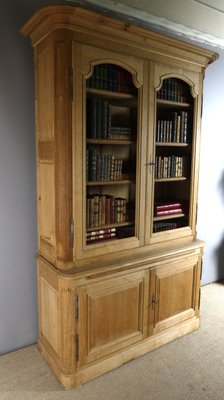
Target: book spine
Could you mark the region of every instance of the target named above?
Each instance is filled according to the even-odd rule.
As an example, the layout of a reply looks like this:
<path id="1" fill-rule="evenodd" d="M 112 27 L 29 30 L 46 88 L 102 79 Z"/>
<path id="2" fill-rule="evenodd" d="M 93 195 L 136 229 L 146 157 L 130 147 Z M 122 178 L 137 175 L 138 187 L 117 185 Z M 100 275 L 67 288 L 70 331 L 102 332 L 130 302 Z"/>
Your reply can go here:
<path id="1" fill-rule="evenodd" d="M 156 216 L 160 216 L 171 215 L 180 214 L 182 213 L 182 209 L 180 208 L 176 209 L 173 209 L 160 211 L 156 211 Z"/>

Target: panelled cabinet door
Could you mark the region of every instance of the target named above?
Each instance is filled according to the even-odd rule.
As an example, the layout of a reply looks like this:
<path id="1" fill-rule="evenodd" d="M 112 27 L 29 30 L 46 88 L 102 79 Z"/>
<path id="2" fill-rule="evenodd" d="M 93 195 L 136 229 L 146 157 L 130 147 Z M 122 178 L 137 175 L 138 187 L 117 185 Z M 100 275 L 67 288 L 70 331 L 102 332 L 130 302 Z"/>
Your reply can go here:
<path id="1" fill-rule="evenodd" d="M 78 326 L 79 346 L 79 366 L 95 361 L 121 349 L 127 346 L 140 341 L 147 336 L 148 315 L 147 311 L 148 289 L 148 274 L 144 272 L 138 272 L 126 276 L 109 279 L 97 283 L 89 284 L 78 289 L 79 305 L 79 322 Z"/>
<path id="2" fill-rule="evenodd" d="M 147 221 L 152 221 L 146 227 L 146 243 L 157 243 L 169 239 L 174 239 L 182 237 L 195 237 L 198 167 L 199 145 L 200 116 L 202 84 L 201 75 L 194 71 L 185 70 L 181 67 L 158 64 L 151 64 L 151 74 L 153 81 L 151 88 L 151 102 L 155 111 L 156 118 L 151 121 L 150 128 L 151 135 L 147 152 L 148 175 L 147 179 L 148 185 L 153 190 L 148 190 L 146 209 Z"/>
<path id="3" fill-rule="evenodd" d="M 149 308 L 151 317 L 150 318 L 152 330 L 154 334 L 164 330 L 174 325 L 198 315 L 199 309 L 200 273 L 200 266 L 197 257 L 193 257 L 185 260 L 181 259 L 174 262 L 167 263 L 167 265 L 155 269 L 151 273 L 151 284 L 150 303 Z"/>
<path id="4" fill-rule="evenodd" d="M 146 151 L 147 108 L 142 107 L 146 104 L 147 90 L 147 74 L 143 73 L 147 69 L 144 60 L 135 57 L 86 45 L 80 45 L 76 43 L 73 47 L 74 69 L 74 142 L 74 187 L 75 255 L 76 259 L 83 259 L 141 246 L 144 242 L 144 218 L 145 170 L 144 163 Z"/>

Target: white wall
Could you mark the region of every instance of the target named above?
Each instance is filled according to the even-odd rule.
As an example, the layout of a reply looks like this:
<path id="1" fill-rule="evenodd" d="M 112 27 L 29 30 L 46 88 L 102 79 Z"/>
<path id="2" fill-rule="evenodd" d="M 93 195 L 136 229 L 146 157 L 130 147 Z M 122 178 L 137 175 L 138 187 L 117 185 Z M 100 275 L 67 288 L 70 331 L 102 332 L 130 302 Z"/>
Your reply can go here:
<path id="1" fill-rule="evenodd" d="M 14 0 L 8 0 L 0 5 L 0 134 L 0 354 L 10 351 L 35 342 L 37 334 L 37 309 L 35 256 L 37 249 L 35 183 L 35 146 L 34 123 L 34 90 L 33 67 L 33 51 L 29 41 L 24 39 L 19 32 L 21 26 L 39 6 L 43 6 L 44 1 Z"/>
<path id="2" fill-rule="evenodd" d="M 198 237 L 206 241 L 206 246 L 203 267 L 202 283 L 204 284 L 222 279 L 224 278 L 224 51 L 219 50 L 220 58 L 208 67 L 206 71 L 204 85 L 204 101 L 202 123 L 199 187 L 198 210 L 198 222 L 197 227 Z"/>
<path id="3" fill-rule="evenodd" d="M 10 351 L 35 342 L 37 334 L 37 312 L 35 256 L 37 247 L 36 222 L 35 176 L 35 148 L 34 103 L 33 50 L 29 40 L 25 39 L 20 35 L 19 28 L 39 7 L 56 2 L 40 0 L 6 0 L 0 7 L 0 52 L 1 56 L 0 67 L 0 246 L 0 354 Z M 199 193 L 198 228 L 198 236 L 207 241 L 204 262 L 203 283 L 211 282 L 224 277 L 224 269 L 222 265 L 224 221 L 224 178 L 221 186 L 224 169 L 224 159 L 223 155 L 224 141 L 224 53 L 219 60 L 210 66 L 206 73 L 205 84 L 204 107 L 202 130 L 202 144 Z"/>

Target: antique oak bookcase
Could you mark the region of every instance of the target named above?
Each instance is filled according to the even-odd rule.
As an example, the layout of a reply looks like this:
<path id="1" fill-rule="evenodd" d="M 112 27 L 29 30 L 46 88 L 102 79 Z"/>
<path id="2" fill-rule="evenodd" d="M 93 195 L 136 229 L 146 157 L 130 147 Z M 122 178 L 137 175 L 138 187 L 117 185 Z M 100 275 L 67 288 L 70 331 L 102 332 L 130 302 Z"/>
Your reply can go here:
<path id="1" fill-rule="evenodd" d="M 205 67 L 217 58 L 216 53 L 92 12 L 72 6 L 48 6 L 37 12 L 22 28 L 22 34 L 31 38 L 35 53 L 36 159 L 37 170 L 38 246 L 37 265 L 38 273 L 39 323 L 38 347 L 61 383 L 67 389 L 79 385 L 132 359 L 167 343 L 198 328 L 200 324 L 200 278 L 204 243 L 196 238 L 196 224 L 202 89 Z"/>

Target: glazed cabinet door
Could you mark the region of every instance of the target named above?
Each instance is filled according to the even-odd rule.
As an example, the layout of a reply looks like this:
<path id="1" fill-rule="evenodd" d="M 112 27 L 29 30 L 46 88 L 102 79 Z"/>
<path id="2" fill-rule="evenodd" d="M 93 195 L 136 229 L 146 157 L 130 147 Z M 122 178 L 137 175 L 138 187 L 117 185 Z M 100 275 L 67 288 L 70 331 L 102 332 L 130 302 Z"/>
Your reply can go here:
<path id="1" fill-rule="evenodd" d="M 150 305 L 149 307 L 151 318 L 152 333 L 158 333 L 174 325 L 198 315 L 199 311 L 200 293 L 200 281 L 201 261 L 198 260 L 198 257 L 189 257 L 191 258 L 181 259 L 168 263 L 165 265 L 154 269 L 151 273 Z"/>
<path id="2" fill-rule="evenodd" d="M 158 243 L 163 241 L 189 237 L 195 238 L 196 211 L 197 205 L 198 172 L 201 111 L 202 77 L 197 71 L 184 69 L 183 67 L 152 63 L 150 73 L 151 81 L 150 92 L 151 106 L 155 116 L 150 123 L 150 138 L 147 153 L 148 174 L 147 179 L 147 189 L 146 218 L 149 222 L 146 227 L 146 243 Z"/>
<path id="3" fill-rule="evenodd" d="M 75 259 L 83 259 L 138 247 L 144 244 L 144 222 L 145 176 L 145 167 L 143 168 L 146 152 L 147 109 L 143 107 L 147 100 L 147 69 L 145 63 L 142 59 L 113 51 L 76 43 L 73 47 L 74 81 L 74 106 L 73 113 L 74 129 L 73 133 L 74 157 L 73 169 L 74 185 Z"/>
<path id="4" fill-rule="evenodd" d="M 79 366 L 95 361 L 120 350 L 132 344 L 140 341 L 147 336 L 147 323 L 148 279 L 148 274 L 145 272 L 138 272 L 125 276 L 108 279 L 92 284 L 90 283 L 78 289 L 79 309 L 78 335 L 79 337 Z"/>

